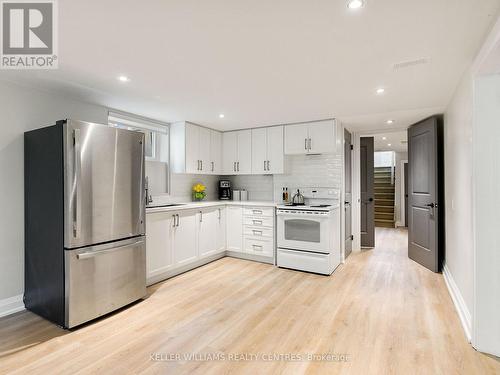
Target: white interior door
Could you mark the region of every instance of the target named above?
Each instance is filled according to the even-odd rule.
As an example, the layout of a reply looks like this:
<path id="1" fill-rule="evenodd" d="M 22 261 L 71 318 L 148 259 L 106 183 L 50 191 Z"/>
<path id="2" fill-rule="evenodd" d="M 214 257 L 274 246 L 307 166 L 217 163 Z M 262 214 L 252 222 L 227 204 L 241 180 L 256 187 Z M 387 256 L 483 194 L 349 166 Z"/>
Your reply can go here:
<path id="1" fill-rule="evenodd" d="M 238 139 L 237 132 L 225 132 L 222 137 L 223 141 L 223 172 L 226 174 L 236 174 L 236 164 L 238 156 Z"/>
<path id="2" fill-rule="evenodd" d="M 185 123 L 185 164 L 186 173 L 195 174 L 200 172 L 199 155 L 199 127 L 189 123 Z"/>
<path id="3" fill-rule="evenodd" d="M 335 140 L 335 135 L 334 120 L 329 120 L 309 124 L 309 153 L 321 153 L 334 152 L 336 147 Z"/>
<path id="4" fill-rule="evenodd" d="M 238 156 L 237 163 L 238 161 L 237 170 L 238 174 L 252 174 L 252 139 L 251 130 L 243 130 L 237 132 L 238 142 Z"/>
<path id="5" fill-rule="evenodd" d="M 252 138 L 252 174 L 267 174 L 267 128 L 260 128 L 251 130 Z"/>
<path id="6" fill-rule="evenodd" d="M 267 165 L 268 169 L 267 173 L 272 174 L 277 174 L 284 173 L 284 137 L 283 126 L 276 126 L 274 127 L 269 127 L 267 130 Z"/>

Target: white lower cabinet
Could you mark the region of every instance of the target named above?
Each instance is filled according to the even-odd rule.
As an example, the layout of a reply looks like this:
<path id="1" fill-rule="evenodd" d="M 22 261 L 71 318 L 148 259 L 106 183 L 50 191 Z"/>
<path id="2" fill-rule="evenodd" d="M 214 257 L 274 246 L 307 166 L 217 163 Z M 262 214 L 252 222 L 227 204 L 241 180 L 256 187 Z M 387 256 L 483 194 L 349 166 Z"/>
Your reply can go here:
<path id="1" fill-rule="evenodd" d="M 229 251 L 238 252 L 242 252 L 243 250 L 242 232 L 243 228 L 243 208 L 240 206 L 228 206 L 226 209 L 226 249 Z"/>
<path id="2" fill-rule="evenodd" d="M 150 285 L 179 273 L 198 266 L 211 260 L 216 254 L 225 252 L 225 206 L 207 208 L 199 210 L 184 210 L 147 213 L 146 218 L 146 247 L 147 283 Z"/>
<path id="3" fill-rule="evenodd" d="M 195 211 L 178 211 L 177 213 L 176 224 L 175 224 L 172 237 L 172 246 L 174 258 L 174 266 L 181 266 L 185 264 L 196 260 L 198 256 L 197 239 L 195 235 L 197 227 L 197 223 L 196 220 L 197 216 Z"/>
<path id="4" fill-rule="evenodd" d="M 275 222 L 274 207 L 244 207 L 243 230 L 243 248 L 244 252 L 251 255 L 255 255 L 272 258 L 274 257 L 275 229 Z"/>
<path id="5" fill-rule="evenodd" d="M 197 215 L 198 227 L 198 242 L 199 256 L 203 258 L 220 252 L 225 250 L 225 231 L 223 213 L 225 208 L 207 208 L 199 211 Z"/>
<path id="6" fill-rule="evenodd" d="M 204 264 L 223 256 L 227 250 L 238 257 L 272 263 L 274 259 L 275 237 L 275 219 L 273 207 L 246 206 L 236 205 L 222 205 L 195 209 L 188 209 L 175 211 L 153 212 L 148 212 L 146 216 L 146 253 L 147 281 L 148 285 L 155 283 Z"/>
<path id="7" fill-rule="evenodd" d="M 157 277 L 171 270 L 174 264 L 173 260 L 172 243 L 171 239 L 173 234 L 173 227 L 174 219 L 171 212 L 160 212 L 152 214 L 146 214 L 146 221 L 147 234 L 146 239 L 146 250 L 147 254 L 146 259 L 147 278 L 149 279 Z"/>

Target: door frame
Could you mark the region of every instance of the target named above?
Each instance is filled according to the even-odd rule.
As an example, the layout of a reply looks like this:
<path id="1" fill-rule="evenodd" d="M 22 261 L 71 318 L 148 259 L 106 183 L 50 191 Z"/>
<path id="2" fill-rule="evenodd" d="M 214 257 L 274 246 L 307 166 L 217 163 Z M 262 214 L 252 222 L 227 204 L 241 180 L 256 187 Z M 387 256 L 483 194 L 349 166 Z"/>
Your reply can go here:
<path id="1" fill-rule="evenodd" d="M 360 139 L 363 137 L 378 136 L 381 134 L 406 131 L 408 127 L 394 127 L 392 128 L 385 128 L 366 131 L 351 131 L 351 141 L 354 147 L 352 158 L 352 231 L 354 238 L 352 245 L 352 251 L 361 251 L 361 205 L 360 201 L 361 197 L 360 175 L 361 171 L 360 167 Z"/>
<path id="2" fill-rule="evenodd" d="M 400 180 L 401 178 L 400 189 L 400 208 L 401 206 L 400 213 L 399 224 L 404 227 L 408 225 L 407 224 L 405 218 L 406 209 L 405 202 L 405 168 L 405 164 L 408 164 L 408 160 L 401 160 L 400 169 L 401 167 Z"/>

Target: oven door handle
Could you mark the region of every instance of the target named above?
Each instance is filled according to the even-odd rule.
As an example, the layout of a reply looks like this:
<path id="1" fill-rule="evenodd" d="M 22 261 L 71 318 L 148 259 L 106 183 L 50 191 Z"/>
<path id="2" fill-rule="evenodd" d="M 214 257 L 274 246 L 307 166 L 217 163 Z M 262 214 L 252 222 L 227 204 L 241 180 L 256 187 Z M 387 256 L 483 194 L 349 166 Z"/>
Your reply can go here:
<path id="1" fill-rule="evenodd" d="M 277 216 L 285 220 L 288 218 L 300 218 L 310 220 L 316 220 L 314 219 L 320 220 L 324 220 L 330 218 L 331 216 L 329 213 L 325 214 L 300 214 L 280 213 L 278 211 Z"/>

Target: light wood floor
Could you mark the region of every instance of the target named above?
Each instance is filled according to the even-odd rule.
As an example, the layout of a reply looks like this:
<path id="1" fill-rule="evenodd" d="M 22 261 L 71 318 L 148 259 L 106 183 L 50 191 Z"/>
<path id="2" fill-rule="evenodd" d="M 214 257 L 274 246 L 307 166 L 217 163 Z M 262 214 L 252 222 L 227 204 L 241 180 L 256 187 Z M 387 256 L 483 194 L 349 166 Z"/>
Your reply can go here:
<path id="1" fill-rule="evenodd" d="M 173 374 L 182 373 L 221 374 L 225 373 L 264 374 L 338 373 L 349 374 L 500 374 L 500 361 L 477 352 L 467 343 L 442 276 L 430 272 L 406 258 L 406 231 L 377 228 L 377 249 L 352 254 L 331 277 L 327 277 L 281 269 L 268 265 L 229 258 L 225 258 L 157 285 L 149 289 L 149 298 L 115 314 L 71 332 L 60 329 L 31 313 L 25 311 L 0 320 L 0 373 L 39 374 L 101 374 L 152 373 Z M 259 361 L 166 361 L 166 355 L 177 353 L 241 355 L 252 353 L 294 355 L 333 353 L 348 355 L 348 362 L 322 361 L 264 361 L 262 356 Z M 160 361 L 151 360 L 152 353 L 158 353 Z"/>

